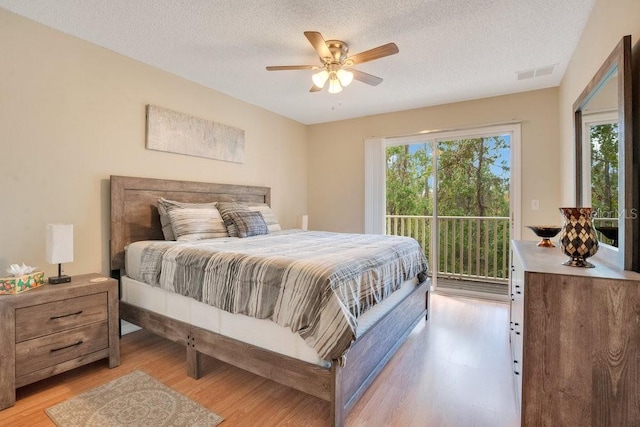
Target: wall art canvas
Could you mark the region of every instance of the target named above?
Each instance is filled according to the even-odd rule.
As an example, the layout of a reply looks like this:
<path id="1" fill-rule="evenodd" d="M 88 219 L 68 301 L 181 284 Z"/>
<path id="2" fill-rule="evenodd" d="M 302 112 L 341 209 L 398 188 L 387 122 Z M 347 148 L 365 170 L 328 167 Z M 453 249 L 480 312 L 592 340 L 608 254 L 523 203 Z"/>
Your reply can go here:
<path id="1" fill-rule="evenodd" d="M 239 163 L 244 163 L 244 130 L 228 126 L 156 106 L 147 105 L 146 149 L 196 156 Z"/>

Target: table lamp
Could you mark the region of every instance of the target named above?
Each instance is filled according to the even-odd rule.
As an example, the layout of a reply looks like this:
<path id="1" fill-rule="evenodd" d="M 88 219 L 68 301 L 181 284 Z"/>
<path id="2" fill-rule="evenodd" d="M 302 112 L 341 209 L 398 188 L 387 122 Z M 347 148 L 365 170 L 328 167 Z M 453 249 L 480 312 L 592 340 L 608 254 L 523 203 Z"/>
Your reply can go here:
<path id="1" fill-rule="evenodd" d="M 49 277 L 48 284 L 58 284 L 71 282 L 71 277 L 67 275 L 62 275 L 61 263 L 69 262 L 73 262 L 73 224 L 47 224 L 46 255 L 47 262 L 53 264 L 58 264 L 58 277 Z"/>

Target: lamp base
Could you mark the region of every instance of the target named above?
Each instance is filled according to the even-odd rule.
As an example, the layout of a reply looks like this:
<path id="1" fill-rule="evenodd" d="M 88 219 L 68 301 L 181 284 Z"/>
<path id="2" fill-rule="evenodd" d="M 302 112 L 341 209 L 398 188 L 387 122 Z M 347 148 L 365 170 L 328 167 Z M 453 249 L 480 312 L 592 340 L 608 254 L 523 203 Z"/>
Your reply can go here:
<path id="1" fill-rule="evenodd" d="M 56 284 L 67 283 L 71 282 L 71 277 L 67 275 L 58 275 L 60 276 L 50 277 L 48 279 L 48 283 L 51 284 Z"/>

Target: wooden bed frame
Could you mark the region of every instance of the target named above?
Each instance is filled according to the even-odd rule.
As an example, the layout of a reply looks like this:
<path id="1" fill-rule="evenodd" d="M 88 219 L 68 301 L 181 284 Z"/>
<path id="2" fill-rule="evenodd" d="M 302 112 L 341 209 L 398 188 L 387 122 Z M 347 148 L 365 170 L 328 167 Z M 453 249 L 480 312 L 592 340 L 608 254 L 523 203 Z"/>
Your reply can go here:
<path id="1" fill-rule="evenodd" d="M 200 361 L 203 354 L 330 402 L 330 425 L 342 427 L 347 414 L 414 328 L 422 319 L 427 318 L 429 279 L 420 284 L 396 306 L 354 342 L 348 352 L 345 365 L 341 366 L 334 361 L 329 369 L 263 349 L 120 301 L 120 318 L 187 347 L 187 374 L 196 379 L 200 377 Z M 163 240 L 157 208 L 157 199 L 161 197 L 186 202 L 204 202 L 229 200 L 270 203 L 270 188 L 264 187 L 111 176 L 111 233 L 110 248 L 112 276 L 119 278 L 124 265 L 124 247 L 130 243 L 142 240 Z"/>

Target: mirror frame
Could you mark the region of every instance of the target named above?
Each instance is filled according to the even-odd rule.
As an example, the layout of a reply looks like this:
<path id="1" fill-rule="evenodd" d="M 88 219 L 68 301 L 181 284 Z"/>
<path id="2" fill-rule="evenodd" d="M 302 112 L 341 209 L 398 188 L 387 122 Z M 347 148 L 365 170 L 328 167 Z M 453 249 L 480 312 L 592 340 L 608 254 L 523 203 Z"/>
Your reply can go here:
<path id="1" fill-rule="evenodd" d="M 584 142 L 582 136 L 582 111 L 586 105 L 606 82 L 614 70 L 618 70 L 618 169 L 618 183 L 619 229 L 618 264 L 625 270 L 638 270 L 633 241 L 638 237 L 634 229 L 636 212 L 635 205 L 637 185 L 634 181 L 632 103 L 632 76 L 631 35 L 623 37 L 594 76 L 573 105 L 574 118 L 576 195 L 576 206 L 581 206 L 583 202 L 583 175 L 582 171 L 583 147 Z"/>

